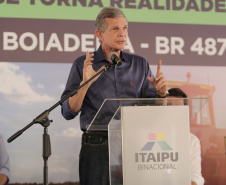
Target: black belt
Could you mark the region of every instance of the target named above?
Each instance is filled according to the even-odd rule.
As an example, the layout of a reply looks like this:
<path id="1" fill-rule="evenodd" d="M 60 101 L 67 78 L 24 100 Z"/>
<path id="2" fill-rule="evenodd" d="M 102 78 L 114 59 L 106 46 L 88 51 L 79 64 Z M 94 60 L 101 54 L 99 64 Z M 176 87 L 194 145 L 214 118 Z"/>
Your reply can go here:
<path id="1" fill-rule="evenodd" d="M 99 135 L 103 135 L 108 136 L 108 131 L 87 131 L 84 133 L 90 134 Z"/>
<path id="2" fill-rule="evenodd" d="M 82 138 L 82 143 L 97 144 L 101 144 L 107 140 L 108 140 L 108 135 L 107 133 L 109 132 L 89 132 L 87 133 L 83 133 Z"/>

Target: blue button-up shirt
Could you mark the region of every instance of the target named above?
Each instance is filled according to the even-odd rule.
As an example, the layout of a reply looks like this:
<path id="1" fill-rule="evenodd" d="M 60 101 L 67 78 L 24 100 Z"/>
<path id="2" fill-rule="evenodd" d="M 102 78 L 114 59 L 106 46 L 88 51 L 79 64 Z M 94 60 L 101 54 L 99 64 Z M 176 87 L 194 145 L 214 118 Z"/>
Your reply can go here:
<path id="1" fill-rule="evenodd" d="M 68 102 L 68 99 L 63 102 L 62 107 L 62 115 L 68 120 L 72 119 L 77 116 L 81 110 L 80 121 L 80 126 L 82 130 L 86 130 L 87 125 L 91 123 L 91 122 L 101 105 L 105 99 L 114 98 L 152 98 L 156 97 L 156 92 L 149 81 L 147 80 L 147 76 L 154 78 L 153 74 L 151 72 L 148 62 L 143 58 L 139 56 L 127 53 L 122 51 L 121 54 L 121 59 L 124 63 L 120 66 L 113 66 L 107 71 L 101 74 L 99 78 L 90 86 L 84 99 L 81 109 L 76 113 L 71 112 Z M 65 89 L 63 93 L 61 98 L 62 98 L 74 89 L 78 88 L 83 78 L 83 67 L 86 56 L 84 55 L 75 60 L 72 66 Z M 109 62 L 104 55 L 100 46 L 99 49 L 94 53 L 93 68 L 96 71 L 104 65 L 109 64 Z"/>
<path id="2" fill-rule="evenodd" d="M 7 176 L 9 181 L 10 176 L 10 172 L 9 157 L 7 151 L 5 147 L 4 141 L 2 136 L 0 134 L 0 174 L 3 174 Z"/>

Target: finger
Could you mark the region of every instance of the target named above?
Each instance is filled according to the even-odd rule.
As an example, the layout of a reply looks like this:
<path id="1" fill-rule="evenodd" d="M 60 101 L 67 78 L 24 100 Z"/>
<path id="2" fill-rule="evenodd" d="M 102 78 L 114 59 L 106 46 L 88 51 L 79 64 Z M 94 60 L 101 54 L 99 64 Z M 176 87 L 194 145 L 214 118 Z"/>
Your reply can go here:
<path id="1" fill-rule="evenodd" d="M 86 51 L 86 57 L 92 55 L 94 55 L 94 53 L 90 53 L 89 51 Z"/>
<path id="2" fill-rule="evenodd" d="M 85 68 L 89 66 L 92 66 L 92 62 L 88 60 L 85 60 L 84 65 Z"/>
<path id="3" fill-rule="evenodd" d="M 159 80 L 156 80 L 156 88 L 159 89 L 163 86 L 162 85 L 160 85 L 166 82 L 167 84 L 167 81 L 162 72 L 159 77 Z"/>
<path id="4" fill-rule="evenodd" d="M 162 72 L 158 73 L 157 72 L 155 80 L 158 81 L 162 78 L 164 78 L 164 76 Z"/>
<path id="5" fill-rule="evenodd" d="M 152 83 L 154 83 L 154 79 L 152 77 L 148 76 L 147 79 Z"/>
<path id="6" fill-rule="evenodd" d="M 161 73 L 161 68 L 162 60 L 160 60 L 158 61 L 157 74 Z"/>
<path id="7" fill-rule="evenodd" d="M 90 53 L 89 56 L 89 58 L 92 58 L 94 55 L 94 53 Z"/>
<path id="8" fill-rule="evenodd" d="M 86 51 L 86 60 L 89 56 L 89 51 Z"/>
<path id="9" fill-rule="evenodd" d="M 147 78 L 150 82 L 155 89 L 155 80 L 151 77 L 148 76 Z"/>
<path id="10" fill-rule="evenodd" d="M 86 65 L 87 63 L 88 67 L 90 65 L 91 67 L 93 63 L 91 61 L 87 61 Z"/>
<path id="11" fill-rule="evenodd" d="M 167 95 L 166 85 L 164 86 L 163 86 L 159 89 L 157 90 L 157 94 L 161 97 L 163 97 Z"/>
<path id="12" fill-rule="evenodd" d="M 89 59 L 89 52 L 87 50 L 86 54 L 86 58 L 84 62 L 84 66 L 88 63 Z"/>
<path id="13" fill-rule="evenodd" d="M 158 81 L 156 85 L 156 89 L 161 90 L 159 89 L 166 88 L 167 82 L 165 79 L 161 79 L 163 80 Z"/>
<path id="14" fill-rule="evenodd" d="M 86 60 L 90 60 L 89 61 L 94 59 L 92 58 L 94 55 L 94 53 L 92 53 L 90 54 L 88 50 L 86 53 Z"/>
<path id="15" fill-rule="evenodd" d="M 89 52 L 86 52 L 86 58 L 84 62 L 84 67 L 86 67 L 88 65 L 92 65 L 91 61 L 95 60 L 92 58 L 94 54 L 92 53 L 93 54 L 89 54 Z"/>

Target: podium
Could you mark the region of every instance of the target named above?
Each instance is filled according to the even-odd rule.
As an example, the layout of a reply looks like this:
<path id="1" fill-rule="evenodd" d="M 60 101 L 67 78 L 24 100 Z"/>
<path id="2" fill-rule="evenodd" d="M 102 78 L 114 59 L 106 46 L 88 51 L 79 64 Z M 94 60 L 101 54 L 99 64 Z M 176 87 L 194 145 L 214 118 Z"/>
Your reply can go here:
<path id="1" fill-rule="evenodd" d="M 149 184 L 158 185 L 191 185 L 190 158 L 190 120 L 198 116 L 202 108 L 208 100 L 207 98 L 180 98 L 170 99 L 165 98 L 161 99 L 157 98 L 155 99 L 151 99 L 106 99 L 101 106 L 91 123 L 87 128 L 87 132 L 92 131 L 108 131 L 109 153 L 109 164 L 110 184 L 113 185 L 151 185 Z M 189 105 L 177 106 L 170 106 L 169 100 L 171 101 L 176 100 L 189 101 L 195 113 L 189 114 Z"/>

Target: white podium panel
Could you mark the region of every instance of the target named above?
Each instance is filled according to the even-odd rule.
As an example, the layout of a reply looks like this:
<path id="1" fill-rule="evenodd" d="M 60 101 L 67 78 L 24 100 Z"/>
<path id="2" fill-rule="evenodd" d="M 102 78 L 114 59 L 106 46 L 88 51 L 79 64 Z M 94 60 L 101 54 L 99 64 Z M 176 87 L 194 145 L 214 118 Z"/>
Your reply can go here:
<path id="1" fill-rule="evenodd" d="M 151 185 L 149 184 L 158 185 L 191 185 L 190 159 L 190 138 L 189 115 L 189 106 L 126 106 L 121 108 L 122 143 L 123 185 Z"/>

